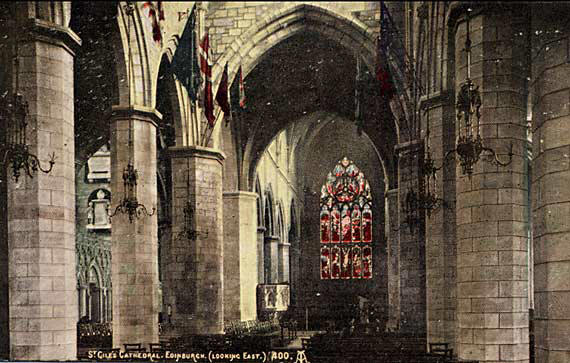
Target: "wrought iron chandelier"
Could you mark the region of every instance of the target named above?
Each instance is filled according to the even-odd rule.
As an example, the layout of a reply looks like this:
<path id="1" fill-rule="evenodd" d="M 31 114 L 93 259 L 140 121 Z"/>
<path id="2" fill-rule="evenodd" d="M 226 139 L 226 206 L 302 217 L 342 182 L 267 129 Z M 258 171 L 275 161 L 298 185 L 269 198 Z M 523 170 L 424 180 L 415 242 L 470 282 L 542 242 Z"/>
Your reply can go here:
<path id="1" fill-rule="evenodd" d="M 19 71 L 18 48 L 17 40 L 14 40 L 14 72 L 15 80 L 14 85 L 15 93 L 6 92 L 0 96 L 0 159 L 3 168 L 11 163 L 13 179 L 17 182 L 21 174 L 22 168 L 29 177 L 33 178 L 33 174 L 39 170 L 45 173 L 50 173 L 55 163 L 55 153 L 50 154 L 49 167 L 43 168 L 37 156 L 29 152 L 29 148 L 26 141 L 27 128 L 28 104 L 25 100 L 23 95 L 19 93 Z"/>
<path id="2" fill-rule="evenodd" d="M 445 156 L 443 162 L 445 163 L 449 156 L 456 152 L 462 170 L 462 174 L 471 177 L 474 165 L 481 159 L 495 165 L 504 167 L 509 165 L 512 161 L 513 154 L 512 149 L 512 142 L 509 149 L 507 161 L 501 161 L 495 150 L 489 147 L 484 146 L 481 136 L 480 109 L 482 105 L 481 96 L 479 90 L 479 86 L 475 86 L 471 78 L 471 51 L 470 28 L 470 13 L 473 9 L 467 9 L 465 50 L 467 59 L 467 76 L 465 80 L 461 85 L 457 95 L 456 108 L 456 125 L 458 132 L 455 149 L 448 151 Z M 437 168 L 433 167 L 433 173 L 444 166 Z"/>
<path id="3" fill-rule="evenodd" d="M 132 119 L 129 119 L 128 138 L 129 160 L 127 166 L 123 172 L 123 181 L 124 193 L 123 198 L 117 206 L 114 212 L 109 217 L 114 217 L 117 213 L 128 214 L 129 221 L 131 224 L 136 216 L 137 219 L 146 216 L 154 216 L 156 209 L 153 206 L 151 214 L 149 213 L 147 208 L 137 200 L 137 187 L 138 171 L 134 168 L 131 156 L 133 152 L 132 134 L 133 130 Z M 128 63 L 129 83 L 132 79 L 131 68 L 131 55 L 130 32 L 130 20 L 128 20 L 127 34 L 128 46 Z M 127 16 L 130 17 L 134 14 L 134 7 L 128 1 L 124 8 Z"/>
<path id="4" fill-rule="evenodd" d="M 196 230 L 195 223 L 195 213 L 194 209 L 189 201 L 183 209 L 184 217 L 184 228 L 182 232 L 178 236 L 178 238 L 184 238 L 190 241 L 195 241 L 199 238 L 204 238 L 204 239 L 208 237 L 208 230 L 202 231 Z"/>
<path id="5" fill-rule="evenodd" d="M 136 216 L 137 219 L 146 216 L 151 216 L 155 214 L 155 210 L 154 206 L 151 213 L 149 213 L 146 207 L 138 202 L 137 197 L 137 183 L 138 173 L 132 164 L 130 160 L 123 172 L 123 178 L 124 194 L 123 198 L 117 206 L 114 212 L 109 217 L 114 217 L 117 213 L 128 214 L 129 221 L 131 224 Z M 129 132 L 129 145 L 130 143 L 130 130 Z"/>

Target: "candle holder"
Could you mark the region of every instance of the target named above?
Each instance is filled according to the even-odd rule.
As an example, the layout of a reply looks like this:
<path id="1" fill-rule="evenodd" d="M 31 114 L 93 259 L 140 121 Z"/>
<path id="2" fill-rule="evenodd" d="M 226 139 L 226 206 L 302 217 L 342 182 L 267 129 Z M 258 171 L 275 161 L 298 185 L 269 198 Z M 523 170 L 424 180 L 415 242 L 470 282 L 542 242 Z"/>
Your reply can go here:
<path id="1" fill-rule="evenodd" d="M 203 238 L 203 239 L 207 238 L 209 233 L 208 230 L 202 231 L 196 230 L 194 220 L 195 213 L 194 209 L 188 201 L 186 205 L 183 209 L 184 217 L 184 228 L 182 232 L 178 235 L 178 239 L 183 238 L 187 239 L 189 241 L 195 241 L 199 238 Z"/>
<path id="2" fill-rule="evenodd" d="M 469 24 L 470 20 L 469 13 L 472 9 L 468 9 L 466 24 L 467 29 L 466 33 L 465 50 L 467 58 L 467 76 L 465 80 L 461 85 L 459 92 L 457 93 L 456 110 L 456 125 L 458 133 L 455 148 L 447 152 L 440 167 L 432 166 L 431 170 L 426 170 L 424 175 L 430 176 L 435 176 L 435 172 L 443 167 L 443 165 L 452 154 L 456 153 L 462 170 L 462 174 L 471 177 L 474 166 L 481 159 L 498 166 L 505 167 L 509 165 L 512 161 L 513 154 L 512 150 L 513 146 L 511 142 L 508 153 L 508 160 L 504 161 L 500 160 L 496 151 L 489 147 L 484 146 L 480 130 L 480 121 L 481 115 L 480 110 L 482 103 L 479 87 L 475 85 L 471 78 L 471 51 L 470 28 Z"/>
<path id="3" fill-rule="evenodd" d="M 138 173 L 130 161 L 123 173 L 124 196 L 120 203 L 117 206 L 113 213 L 108 216 L 113 217 L 119 213 L 128 214 L 129 221 L 131 224 L 136 216 L 137 219 L 146 216 L 154 216 L 156 209 L 153 206 L 151 214 L 149 213 L 146 207 L 138 202 L 136 195 Z"/>

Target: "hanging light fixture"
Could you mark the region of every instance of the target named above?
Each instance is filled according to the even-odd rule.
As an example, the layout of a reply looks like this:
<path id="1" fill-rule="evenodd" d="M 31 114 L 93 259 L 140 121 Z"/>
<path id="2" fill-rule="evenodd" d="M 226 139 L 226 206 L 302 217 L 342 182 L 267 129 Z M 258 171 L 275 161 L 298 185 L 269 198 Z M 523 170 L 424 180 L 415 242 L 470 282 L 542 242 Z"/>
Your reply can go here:
<path id="1" fill-rule="evenodd" d="M 407 225 L 411 234 L 413 233 L 422 221 L 421 215 L 420 198 L 418 194 L 413 188 L 409 188 L 405 198 L 405 204 L 403 210 L 406 216 L 403 222 L 403 225 Z"/>
<path id="2" fill-rule="evenodd" d="M 420 191 L 417 195 L 417 204 L 419 208 L 427 213 L 428 217 L 431 217 L 431 212 L 440 208 L 441 207 L 447 207 L 445 201 L 437 195 L 438 186 L 437 181 L 437 171 L 441 169 L 443 165 L 439 168 L 435 166 L 435 161 L 431 158 L 430 141 L 430 127 L 429 112 L 427 109 L 424 114 L 427 114 L 426 123 L 427 124 L 426 133 L 425 149 L 423 163 L 420 168 L 420 176 L 423 183 L 420 187 Z"/>
<path id="3" fill-rule="evenodd" d="M 184 238 L 190 241 L 196 241 L 199 237 L 204 238 L 208 238 L 208 230 L 204 231 L 200 231 L 196 229 L 195 222 L 195 211 L 188 199 L 184 208 L 183 207 L 184 218 L 183 231 L 178 235 L 177 239 Z M 189 161 L 187 161 L 187 190 L 188 196 L 190 191 L 190 168 Z"/>
<path id="4" fill-rule="evenodd" d="M 458 131 L 455 149 L 449 151 L 444 158 L 444 163 L 451 154 L 456 153 L 464 175 L 472 176 L 474 166 L 482 157 L 484 151 L 487 155 L 482 158 L 486 161 L 495 165 L 504 167 L 509 165 L 512 161 L 513 154 L 512 149 L 512 142 L 509 149 L 507 161 L 501 161 L 494 149 L 484 146 L 480 131 L 480 121 L 481 115 L 480 110 L 482 103 L 479 87 L 475 85 L 471 78 L 471 51 L 470 28 L 470 13 L 472 9 L 467 9 L 465 50 L 467 59 L 467 76 L 465 80 L 461 85 L 457 95 L 456 108 L 456 127 Z M 433 167 L 433 173 L 444 166 L 437 168 Z"/>
<path id="5" fill-rule="evenodd" d="M 190 241 L 195 241 L 199 238 L 208 238 L 208 230 L 202 231 L 196 230 L 195 225 L 195 213 L 194 209 L 189 201 L 183 209 L 184 217 L 184 228 L 182 232 L 178 235 L 178 239 L 183 237 Z"/>
<path id="6" fill-rule="evenodd" d="M 138 202 L 137 197 L 137 185 L 138 173 L 136 169 L 134 168 L 131 156 L 133 152 L 132 133 L 133 128 L 132 119 L 129 119 L 128 137 L 129 159 L 127 166 L 123 172 L 123 181 L 124 193 L 123 198 L 114 211 L 109 217 L 113 217 L 118 213 L 128 214 L 129 222 L 132 223 L 135 217 L 138 218 L 145 216 L 151 216 L 155 214 L 155 210 L 154 206 L 151 213 L 149 213 L 146 207 Z M 130 32 L 130 20 L 127 20 L 128 24 L 127 29 L 128 51 L 128 76 L 129 84 L 132 79 L 131 66 L 131 55 Z M 133 5 L 128 1 L 124 8 L 125 14 L 129 17 L 133 16 L 134 10 Z"/>
<path id="7" fill-rule="evenodd" d="M 37 156 L 29 152 L 29 148 L 26 139 L 28 108 L 28 104 L 25 100 L 23 95 L 19 93 L 19 74 L 18 43 L 16 39 L 14 41 L 14 71 L 15 79 L 14 86 L 15 92 L 12 93 L 6 92 L 0 96 L 0 159 L 3 168 L 11 163 L 13 179 L 17 182 L 21 174 L 21 168 L 29 177 L 33 178 L 33 174 L 39 170 L 45 173 L 50 173 L 55 163 L 55 153 L 50 154 L 49 166 L 46 168 L 42 167 L 41 163 Z"/>

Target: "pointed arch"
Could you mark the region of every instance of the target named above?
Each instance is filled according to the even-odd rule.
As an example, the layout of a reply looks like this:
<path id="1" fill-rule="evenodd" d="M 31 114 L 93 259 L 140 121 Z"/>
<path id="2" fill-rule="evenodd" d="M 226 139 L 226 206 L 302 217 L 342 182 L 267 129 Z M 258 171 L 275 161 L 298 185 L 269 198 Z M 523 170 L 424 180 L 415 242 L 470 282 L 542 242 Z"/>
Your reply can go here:
<path id="1" fill-rule="evenodd" d="M 214 69 L 213 80 L 214 92 L 219 85 L 224 66 L 227 62 L 229 79 L 232 80 L 241 65 L 245 78 L 261 60 L 267 51 L 285 40 L 303 31 L 312 31 L 322 35 L 353 51 L 356 56 L 361 56 L 369 70 L 373 72 L 377 57 L 376 32 L 357 18 L 348 18 L 334 9 L 323 4 L 316 5 L 310 4 L 292 4 L 277 10 L 258 21 L 232 43 L 218 60 Z M 403 99 L 403 104 L 407 106 L 403 71 L 392 59 L 388 59 L 398 93 Z M 400 134 L 398 120 L 407 114 L 406 106 L 402 106 L 402 102 L 391 102 L 390 106 L 395 117 L 395 127 L 398 139 Z"/>

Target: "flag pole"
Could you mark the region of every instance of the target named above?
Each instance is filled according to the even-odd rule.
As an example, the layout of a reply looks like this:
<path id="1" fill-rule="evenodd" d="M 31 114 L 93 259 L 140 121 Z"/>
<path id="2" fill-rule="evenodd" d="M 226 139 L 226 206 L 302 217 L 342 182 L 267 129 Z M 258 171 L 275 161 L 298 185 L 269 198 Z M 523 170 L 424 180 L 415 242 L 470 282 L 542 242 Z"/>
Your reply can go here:
<path id="1" fill-rule="evenodd" d="M 192 122 L 193 132 L 193 137 L 194 145 L 199 145 L 200 141 L 199 136 L 200 136 L 199 129 L 199 125 L 197 116 L 198 112 L 196 101 L 192 100 L 191 101 L 190 105 L 192 110 L 191 109 L 190 117 Z"/>
<path id="2" fill-rule="evenodd" d="M 206 131 L 209 129 L 211 130 L 203 146 L 207 147 L 208 144 L 212 136 L 214 129 L 215 126 L 222 111 L 221 106 L 219 109 L 218 107 L 218 112 L 214 119 L 214 125 L 210 127 L 209 125 Z"/>

